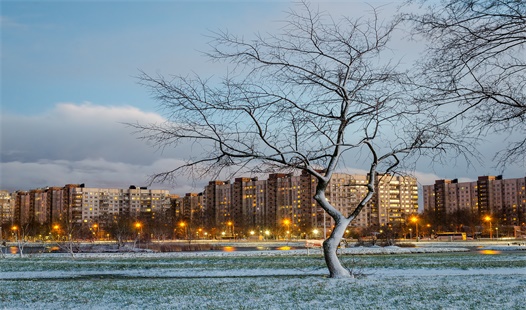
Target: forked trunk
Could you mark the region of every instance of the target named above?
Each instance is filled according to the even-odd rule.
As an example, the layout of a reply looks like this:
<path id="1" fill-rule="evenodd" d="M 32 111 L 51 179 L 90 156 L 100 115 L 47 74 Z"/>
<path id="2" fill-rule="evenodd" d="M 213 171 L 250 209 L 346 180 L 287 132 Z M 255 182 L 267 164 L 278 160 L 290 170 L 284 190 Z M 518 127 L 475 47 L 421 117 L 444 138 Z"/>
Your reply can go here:
<path id="1" fill-rule="evenodd" d="M 324 256 L 331 278 L 352 278 L 353 276 L 351 272 L 347 268 L 343 267 L 337 255 L 338 247 L 343 236 L 346 228 L 350 221 L 346 219 L 341 221 L 337 221 L 336 225 L 331 234 L 323 243 Z"/>

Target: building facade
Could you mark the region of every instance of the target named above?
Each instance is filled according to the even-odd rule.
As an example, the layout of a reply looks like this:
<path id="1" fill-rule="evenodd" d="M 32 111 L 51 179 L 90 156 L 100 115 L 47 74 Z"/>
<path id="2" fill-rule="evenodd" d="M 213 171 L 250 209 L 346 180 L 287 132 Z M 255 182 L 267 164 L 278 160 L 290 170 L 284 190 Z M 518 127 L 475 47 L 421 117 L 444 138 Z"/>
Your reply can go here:
<path id="1" fill-rule="evenodd" d="M 171 208 L 170 195 L 167 190 L 150 190 L 144 187 L 139 187 L 132 186 L 128 189 L 104 188 L 89 188 L 82 184 L 68 184 L 63 187 L 52 187 L 27 191 L 18 191 L 14 193 L 14 206 L 12 222 L 21 225 L 32 223 L 43 225 L 52 225 L 56 223 L 72 223 L 76 224 L 91 223 L 99 223 L 105 219 L 112 220 L 116 215 L 123 214 L 135 218 L 151 218 Z"/>
<path id="2" fill-rule="evenodd" d="M 236 178 L 233 183 L 226 181 L 211 181 L 205 189 L 205 218 L 214 219 L 209 227 L 230 235 L 235 226 L 237 236 L 246 236 L 251 232 L 262 233 L 267 230 L 280 237 L 290 236 L 302 238 L 315 236 L 314 230 L 318 231 L 317 238 L 329 233 L 334 224 L 332 218 L 328 216 L 314 199 L 317 181 L 314 177 L 306 173 L 299 175 L 276 173 L 269 175 L 268 180 L 259 180 L 255 178 Z M 388 225 L 402 225 L 409 216 L 418 212 L 418 190 L 415 178 L 386 175 L 379 175 L 375 181 L 375 193 L 350 226 L 361 229 L 373 226 L 378 228 Z M 346 216 L 351 214 L 368 193 L 368 176 L 334 173 L 326 192 L 326 197 L 332 205 Z"/>
<path id="3" fill-rule="evenodd" d="M 334 224 L 332 220 L 314 199 L 318 180 L 306 172 L 299 175 L 284 173 L 270 174 L 266 180 L 250 177 L 235 178 L 233 182 L 217 180 L 208 182 L 202 193 L 188 193 L 181 197 L 171 194 L 166 190 L 153 190 L 142 187 L 131 186 L 127 189 L 87 187 L 83 184 L 68 184 L 63 187 L 54 187 L 16 192 L 11 199 L 14 203 L 12 223 L 33 223 L 50 226 L 56 223 L 70 223 L 103 229 L 120 218 L 135 219 L 154 227 L 162 225 L 174 235 L 184 235 L 200 233 L 205 236 L 236 238 L 254 235 L 258 236 L 307 238 L 318 237 L 329 234 Z M 375 193 L 351 224 L 356 229 L 362 229 L 403 223 L 409 215 L 418 212 L 418 193 L 415 178 L 386 175 L 380 175 L 374 180 Z M 352 214 L 368 192 L 368 176 L 334 173 L 326 192 L 326 197 L 332 205 L 346 216 Z"/>
<path id="4" fill-rule="evenodd" d="M 433 212 L 435 216 L 439 220 L 445 219 L 448 215 L 462 211 L 472 214 L 481 221 L 486 216 L 493 219 L 502 225 L 521 226 L 526 222 L 526 178 L 505 179 L 501 176 L 479 176 L 477 181 L 469 182 L 458 182 L 458 180 L 436 180 L 434 185 L 427 185 L 423 186 L 423 193 L 424 211 Z"/>

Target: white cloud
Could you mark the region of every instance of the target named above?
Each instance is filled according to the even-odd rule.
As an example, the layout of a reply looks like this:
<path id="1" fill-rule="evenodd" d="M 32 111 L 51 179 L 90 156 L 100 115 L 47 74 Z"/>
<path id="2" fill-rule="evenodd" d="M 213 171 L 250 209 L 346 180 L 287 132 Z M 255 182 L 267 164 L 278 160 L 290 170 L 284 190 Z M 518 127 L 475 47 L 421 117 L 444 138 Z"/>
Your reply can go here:
<path id="1" fill-rule="evenodd" d="M 180 144 L 177 149 L 167 148 L 161 152 L 149 146 L 132 134 L 132 129 L 122 123 L 137 123 L 146 124 L 163 122 L 164 118 L 159 114 L 145 112 L 133 107 L 125 106 L 103 106 L 90 103 L 77 104 L 71 103 L 60 103 L 46 113 L 33 116 L 25 116 L 5 114 L 0 115 L 1 131 L 1 144 L 0 189 L 19 190 L 51 186 L 62 186 L 68 183 L 85 183 L 91 187 L 126 187 L 132 184 L 140 186 L 145 186 L 150 175 L 174 169 L 195 150 Z M 434 166 L 422 160 L 414 173 L 420 185 L 432 185 L 436 179 L 452 179 L 457 178 L 462 182 L 476 180 L 478 175 L 490 174 L 501 174 L 487 167 L 470 168 L 450 162 L 446 165 Z M 200 192 L 208 180 L 193 180 L 186 176 L 177 176 L 174 184 L 156 184 L 155 187 L 170 189 L 173 193 Z M 357 161 L 347 160 L 345 172 L 363 174 L 368 172 Z M 524 169 L 519 166 L 515 168 L 510 167 L 505 174 L 505 178 L 523 177 Z"/>
<path id="2" fill-rule="evenodd" d="M 2 115 L 2 161 L 36 162 L 42 160 L 66 160 L 73 161 L 86 158 L 102 158 L 112 161 L 120 161 L 130 163 L 148 163 L 160 156 L 143 141 L 138 140 L 133 134 L 133 130 L 124 124 L 137 122 L 144 123 L 153 123 L 165 121 L 160 115 L 153 113 L 147 113 L 132 107 L 108 107 L 87 103 L 80 104 L 66 103 L 56 104 L 52 110 L 44 114 L 34 116 Z"/>
<path id="3" fill-rule="evenodd" d="M 136 122 L 144 124 L 164 122 L 164 118 L 155 113 L 148 113 L 132 107 L 102 106 L 90 103 L 77 104 L 69 103 L 61 103 L 45 114 L 33 116 L 1 115 L 2 130 L 0 188 L 11 190 L 21 190 L 51 186 L 62 186 L 69 183 L 85 183 L 91 187 L 126 187 L 132 184 L 142 186 L 146 185 L 149 175 L 172 169 L 181 162 L 177 160 L 175 154 L 184 157 L 188 152 L 184 147 L 176 152 L 170 148 L 160 152 L 140 140 L 132 133 L 132 129 L 123 124 Z M 155 184 L 155 188 L 165 188 L 179 194 L 203 190 L 192 186 L 193 182 L 182 175 L 174 184 Z"/>

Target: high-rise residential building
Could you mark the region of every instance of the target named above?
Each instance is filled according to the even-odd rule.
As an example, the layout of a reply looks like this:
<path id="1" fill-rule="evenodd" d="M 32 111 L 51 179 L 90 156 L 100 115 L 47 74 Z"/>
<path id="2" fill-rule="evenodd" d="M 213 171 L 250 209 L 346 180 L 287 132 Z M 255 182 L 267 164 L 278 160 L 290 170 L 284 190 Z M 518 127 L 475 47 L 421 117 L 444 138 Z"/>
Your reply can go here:
<path id="1" fill-rule="evenodd" d="M 314 230 L 318 229 L 318 237 L 323 236 L 321 232 L 329 233 L 334 223 L 314 199 L 317 183 L 317 179 L 304 171 L 300 176 L 289 173 L 278 173 L 270 174 L 267 180 L 245 177 L 236 178 L 233 182 L 227 181 L 210 181 L 202 193 L 188 193 L 181 197 L 172 195 L 167 190 L 150 190 L 145 187 L 131 186 L 127 189 L 109 188 L 90 188 L 82 184 L 68 184 L 63 187 L 54 187 L 16 192 L 12 200 L 14 204 L 13 221 L 17 223 L 37 222 L 41 224 L 70 223 L 82 224 L 92 227 L 115 221 L 120 217 L 149 221 L 149 225 L 162 225 L 176 233 L 176 221 L 184 224 L 189 233 L 195 234 L 200 229 L 209 236 L 244 237 L 253 234 L 261 235 L 268 230 L 273 236 L 310 238 L 315 235 Z M 355 228 L 377 227 L 404 222 L 408 215 L 418 211 L 416 179 L 407 177 L 398 177 L 387 175 L 380 175 L 375 180 L 375 192 L 373 196 L 351 224 Z M 368 176 L 335 173 L 330 182 L 325 195 L 331 204 L 346 216 L 350 215 L 368 193 Z M 161 218 L 167 218 L 164 222 L 153 221 Z"/>
<path id="2" fill-rule="evenodd" d="M 381 226 L 388 225 L 400 225 L 406 222 L 410 215 L 418 213 L 418 190 L 416 178 L 407 176 L 396 176 L 386 174 L 382 175 L 377 175 L 376 188 L 377 188 L 371 210 L 371 223 Z"/>
<path id="3" fill-rule="evenodd" d="M 20 224 L 24 223 L 29 223 L 31 219 L 30 210 L 30 196 L 28 191 L 18 191 L 14 193 L 14 197 L 15 203 L 14 202 L 13 223 Z"/>
<path id="4" fill-rule="evenodd" d="M 177 219 L 178 219 L 186 223 L 192 227 L 196 226 L 200 226 L 204 221 L 204 204 L 203 197 L 202 193 L 187 193 L 182 197 L 178 198 L 179 202 L 179 211 L 177 211 Z"/>
<path id="5" fill-rule="evenodd" d="M 314 199 L 317 181 L 313 176 L 304 172 L 298 176 L 291 174 L 280 173 L 270 174 L 264 187 L 265 181 L 258 181 L 248 178 L 239 178 L 231 185 L 233 214 L 242 214 L 240 219 L 239 215 L 231 217 L 239 228 L 270 229 L 281 236 L 288 230 L 293 236 L 312 236 L 315 228 L 321 231 L 329 232 L 333 225 L 332 219 L 328 216 Z M 418 191 L 415 178 L 398 176 L 382 175 L 375 180 L 376 192 L 350 226 L 362 228 L 373 226 L 381 226 L 389 224 L 403 223 L 409 215 L 418 213 Z M 354 212 L 357 206 L 368 193 L 368 179 L 366 175 L 353 175 L 342 173 L 334 173 L 325 195 L 334 207 L 347 216 Z M 261 208 L 246 209 L 247 204 L 254 206 L 254 197 L 267 203 L 255 204 Z M 258 216 L 264 219 L 259 226 L 252 220 Z M 255 192 L 250 190 L 256 188 L 254 182 L 261 184 L 260 189 Z"/>
<path id="6" fill-rule="evenodd" d="M 326 192 L 326 197 L 333 206 L 340 211 L 343 215 L 348 216 L 352 214 L 366 195 L 368 191 L 367 184 L 367 175 L 355 175 L 340 173 L 335 173 L 332 177 Z M 374 199 L 371 199 L 367 205 L 362 209 L 357 218 L 350 225 L 354 227 L 366 227 L 371 225 L 371 215 Z"/>
<path id="7" fill-rule="evenodd" d="M 236 178 L 232 185 L 231 197 L 232 207 L 232 219 L 238 229 L 242 231 L 261 231 L 266 224 L 265 219 L 265 213 L 267 186 L 267 182 L 264 180 L 258 180 L 258 178 Z"/>
<path id="8" fill-rule="evenodd" d="M 436 180 L 434 185 L 427 185 L 423 186 L 424 199 L 424 210 L 433 211 L 438 220 L 444 220 L 448 214 L 452 214 L 459 211 L 468 211 L 476 216 L 479 220 L 486 216 L 494 217 L 501 225 L 522 225 L 526 220 L 525 216 L 526 210 L 526 178 L 504 179 L 500 176 L 479 176 L 477 181 L 469 182 L 458 182 L 458 180 Z"/>
<path id="9" fill-rule="evenodd" d="M 65 213 L 67 213 L 65 208 L 64 189 L 63 187 L 49 187 L 45 189 L 47 202 L 46 203 L 48 207 L 47 211 L 51 213 L 48 216 L 48 221 L 51 223 L 56 223 L 63 222 Z"/>
<path id="10" fill-rule="evenodd" d="M 310 209 L 302 210 L 301 194 L 301 177 L 291 174 L 278 173 L 269 175 L 267 189 L 268 190 L 267 197 L 267 213 L 270 217 L 268 223 L 275 232 L 280 235 L 286 235 L 288 230 L 290 234 L 300 234 L 311 226 L 311 222 L 305 219 L 310 219 Z"/>
<path id="11" fill-rule="evenodd" d="M 11 224 L 13 220 L 14 204 L 14 200 L 12 196 L 8 191 L 4 190 L 0 190 L 0 228 L 4 225 Z M 0 240 L 2 240 L 2 236 L 0 234 Z"/>
<path id="12" fill-rule="evenodd" d="M 233 219 L 233 214 L 231 208 L 231 186 L 230 181 L 210 181 L 208 185 L 205 188 L 203 193 L 205 209 L 205 228 L 209 230 L 215 229 L 217 231 L 222 231 L 227 230 L 229 221 L 230 223 Z"/>
<path id="13" fill-rule="evenodd" d="M 362 228 L 371 227 L 375 227 L 379 228 L 383 226 L 401 224 L 405 222 L 410 215 L 418 213 L 418 190 L 416 182 L 416 178 L 407 176 L 377 175 L 375 182 L 375 192 L 371 198 L 352 223 L 350 227 Z M 355 175 L 340 173 L 334 173 L 327 189 L 326 196 L 333 206 L 346 216 L 351 215 L 366 196 L 368 193 L 368 175 Z M 323 223 L 323 221 L 318 221 L 318 223 Z"/>
<path id="14" fill-rule="evenodd" d="M 51 225 L 55 223 L 98 223 L 105 220 L 112 220 L 116 215 L 123 214 L 136 218 L 154 218 L 156 214 L 162 213 L 171 208 L 169 192 L 165 190 L 149 190 L 143 187 L 139 188 L 132 186 L 128 189 L 104 188 L 88 188 L 83 184 L 68 184 L 63 187 L 53 187 L 42 189 L 35 189 L 28 191 L 19 191 L 14 194 L 15 199 L 14 216 L 13 222 L 23 225 L 29 223 L 46 224 Z"/>

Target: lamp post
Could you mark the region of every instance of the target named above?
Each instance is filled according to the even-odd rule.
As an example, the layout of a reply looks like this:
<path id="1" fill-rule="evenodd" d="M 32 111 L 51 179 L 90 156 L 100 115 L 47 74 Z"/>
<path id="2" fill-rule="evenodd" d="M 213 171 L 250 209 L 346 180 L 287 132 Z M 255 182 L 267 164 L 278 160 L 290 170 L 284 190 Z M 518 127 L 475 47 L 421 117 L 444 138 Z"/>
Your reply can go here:
<path id="1" fill-rule="evenodd" d="M 57 240 L 61 239 L 60 238 L 60 226 L 58 224 L 54 224 L 56 225 L 53 225 L 52 230 L 55 231 Z"/>
<path id="2" fill-rule="evenodd" d="M 94 232 L 95 236 L 95 240 L 98 240 L 98 227 L 99 229 L 98 223 L 97 225 L 96 223 L 92 225 Z"/>
<path id="3" fill-rule="evenodd" d="M 484 220 L 488 222 L 489 222 L 489 227 L 490 239 L 494 239 L 492 237 L 492 228 L 491 217 L 489 216 L 485 216 Z"/>
<path id="4" fill-rule="evenodd" d="M 16 242 L 17 241 L 18 243 L 19 239 L 19 230 L 18 226 L 14 225 L 13 227 L 12 225 L 11 231 L 12 229 L 13 236 Z"/>
<path id="5" fill-rule="evenodd" d="M 137 228 L 137 244 L 139 248 L 140 242 L 140 237 L 142 230 L 142 224 L 140 222 L 136 222 L 135 225 L 136 230 Z"/>
<path id="6" fill-rule="evenodd" d="M 313 232 L 315 239 L 317 239 L 318 231 L 319 233 L 318 229 L 315 229 L 311 232 Z"/>
<path id="7" fill-rule="evenodd" d="M 228 221 L 230 222 L 227 222 L 227 225 L 231 227 L 231 234 L 234 239 L 234 242 L 236 238 L 235 237 L 235 227 L 233 222 L 232 221 Z"/>
<path id="8" fill-rule="evenodd" d="M 184 222 L 180 222 L 179 226 L 181 227 L 183 235 L 184 238 L 188 238 L 186 223 Z"/>
<path id="9" fill-rule="evenodd" d="M 290 241 L 290 221 L 289 219 L 285 219 L 283 222 L 287 227 L 286 236 L 286 238 L 288 234 L 288 238 Z"/>
<path id="10" fill-rule="evenodd" d="M 414 215 L 411 219 L 411 220 L 415 225 L 415 231 L 416 239 L 417 243 L 419 241 L 418 228 L 418 218 L 415 216 Z"/>

